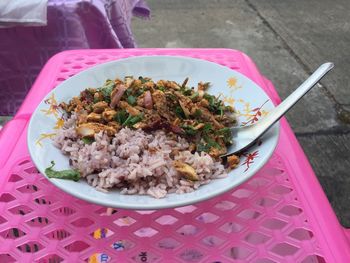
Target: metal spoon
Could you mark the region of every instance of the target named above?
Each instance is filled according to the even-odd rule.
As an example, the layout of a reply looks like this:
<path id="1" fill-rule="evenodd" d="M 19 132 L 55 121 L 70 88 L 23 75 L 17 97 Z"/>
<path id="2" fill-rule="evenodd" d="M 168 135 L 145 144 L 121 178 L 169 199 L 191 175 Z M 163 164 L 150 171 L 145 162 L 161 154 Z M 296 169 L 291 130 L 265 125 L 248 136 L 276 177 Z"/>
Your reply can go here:
<path id="1" fill-rule="evenodd" d="M 282 102 L 268 114 L 265 118 L 260 120 L 257 124 L 252 125 L 243 127 L 231 127 L 232 137 L 234 144 L 228 148 L 228 152 L 220 157 L 224 157 L 235 153 L 240 152 L 250 146 L 268 130 L 274 124 L 291 108 L 312 88 L 334 67 L 333 63 L 328 62 L 323 64 L 303 83 L 291 94 Z"/>

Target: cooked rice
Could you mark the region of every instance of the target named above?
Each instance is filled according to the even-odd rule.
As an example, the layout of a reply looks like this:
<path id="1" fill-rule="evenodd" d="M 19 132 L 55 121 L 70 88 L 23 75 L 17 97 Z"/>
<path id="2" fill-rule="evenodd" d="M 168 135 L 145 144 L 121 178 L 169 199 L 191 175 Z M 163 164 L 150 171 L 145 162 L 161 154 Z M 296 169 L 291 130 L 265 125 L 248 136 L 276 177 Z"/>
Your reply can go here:
<path id="1" fill-rule="evenodd" d="M 147 194 L 156 198 L 163 198 L 169 193 L 175 193 L 179 194 L 191 192 L 198 188 L 200 185 L 207 184 L 213 179 L 226 177 L 227 175 L 223 165 L 204 152 L 200 153 L 191 153 L 189 150 L 189 144 L 185 139 L 178 136 L 170 135 L 161 130 L 156 131 L 152 133 L 147 133 L 141 130 L 134 130 L 127 128 L 122 129 L 111 139 L 105 134 L 101 132 L 95 135 L 95 141 L 91 144 L 85 144 L 77 135 L 75 129 L 75 118 L 74 114 L 70 119 L 66 121 L 63 129 L 59 130 L 54 139 L 54 145 L 60 149 L 65 154 L 69 156 L 71 166 L 80 171 L 82 177 L 86 178 L 88 183 L 99 190 L 106 191 L 112 188 L 116 188 L 120 189 L 122 194 L 139 194 L 143 195 Z M 199 177 L 199 181 L 191 181 L 184 178 L 174 169 L 173 164 L 174 159 L 171 158 L 171 152 L 175 149 L 179 149 L 179 154 L 173 157 L 190 165 L 194 168 Z"/>

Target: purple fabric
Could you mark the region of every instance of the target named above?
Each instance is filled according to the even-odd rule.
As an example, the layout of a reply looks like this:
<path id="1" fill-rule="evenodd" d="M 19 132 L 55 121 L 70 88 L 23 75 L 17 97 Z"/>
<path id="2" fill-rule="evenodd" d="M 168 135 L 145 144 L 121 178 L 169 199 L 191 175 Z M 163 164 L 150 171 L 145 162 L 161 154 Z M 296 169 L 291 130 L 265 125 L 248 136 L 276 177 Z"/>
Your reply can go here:
<path id="1" fill-rule="evenodd" d="M 4 28 L 0 29 L 0 115 L 13 115 L 17 110 L 41 69 L 49 58 L 60 51 L 72 49 L 99 48 L 131 48 L 136 47 L 135 41 L 131 32 L 130 23 L 132 15 L 145 17 L 149 17 L 149 9 L 143 0 L 91 0 L 87 1 L 77 0 L 49 0 L 47 12 L 48 25 L 44 27 L 24 27 Z"/>

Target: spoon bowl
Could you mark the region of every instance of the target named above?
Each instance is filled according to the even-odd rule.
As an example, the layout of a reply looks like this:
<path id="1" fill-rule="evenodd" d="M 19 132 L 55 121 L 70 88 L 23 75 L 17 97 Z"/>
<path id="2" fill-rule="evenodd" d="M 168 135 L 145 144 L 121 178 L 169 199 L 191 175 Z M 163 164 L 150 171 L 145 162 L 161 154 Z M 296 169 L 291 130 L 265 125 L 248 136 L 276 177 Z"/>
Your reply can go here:
<path id="1" fill-rule="evenodd" d="M 254 125 L 239 127 L 232 127 L 231 130 L 232 137 L 234 144 L 228 148 L 227 153 L 220 157 L 223 157 L 237 153 L 242 151 L 254 144 L 259 138 L 263 135 L 282 117 L 309 91 L 334 67 L 334 63 L 328 62 L 323 64 L 306 80 L 291 94 L 280 104 L 265 117 L 255 124 Z"/>

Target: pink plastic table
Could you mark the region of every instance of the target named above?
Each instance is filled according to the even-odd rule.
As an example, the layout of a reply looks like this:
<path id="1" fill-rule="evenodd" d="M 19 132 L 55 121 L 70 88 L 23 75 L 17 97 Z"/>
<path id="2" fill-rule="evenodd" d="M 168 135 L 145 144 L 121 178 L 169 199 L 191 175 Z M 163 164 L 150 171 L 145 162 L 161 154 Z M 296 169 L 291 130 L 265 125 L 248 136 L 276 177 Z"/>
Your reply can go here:
<path id="1" fill-rule="evenodd" d="M 276 104 L 280 101 L 272 83 L 263 77 L 250 59 L 239 51 L 224 49 L 128 49 L 124 50 L 97 50 L 71 51 L 60 53 L 48 61 L 14 119 L 6 125 L 0 135 L 0 262 L 123 262 L 300 262 L 304 263 L 329 262 L 350 262 L 349 233 L 340 226 L 309 164 L 286 120 L 281 121 L 281 131 L 279 144 L 270 161 L 250 180 L 232 191 L 210 200 L 186 207 L 154 211 L 113 210 L 81 201 L 60 191 L 38 173 L 30 159 L 26 145 L 27 126 L 32 112 L 46 93 L 62 81 L 82 70 L 102 62 L 140 55 L 180 55 L 204 59 L 224 65 L 240 72 L 253 80 L 265 90 Z"/>

